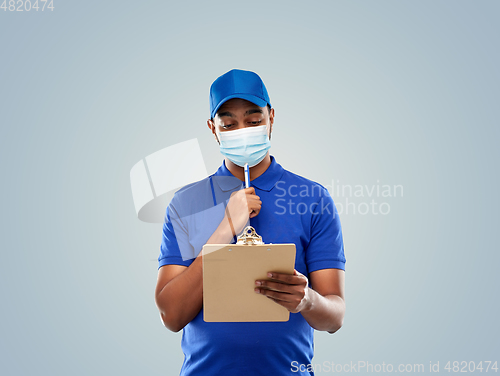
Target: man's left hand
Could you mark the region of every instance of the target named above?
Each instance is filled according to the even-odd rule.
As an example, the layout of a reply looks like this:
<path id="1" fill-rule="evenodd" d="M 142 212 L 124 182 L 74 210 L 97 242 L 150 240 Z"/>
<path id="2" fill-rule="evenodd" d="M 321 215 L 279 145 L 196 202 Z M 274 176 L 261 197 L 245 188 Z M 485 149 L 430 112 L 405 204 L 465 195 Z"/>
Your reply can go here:
<path id="1" fill-rule="evenodd" d="M 310 308 L 310 293 L 308 285 L 308 278 L 296 270 L 294 269 L 294 275 L 272 272 L 268 273 L 269 280 L 256 280 L 256 287 L 255 292 L 266 296 L 277 303 L 285 307 L 289 312 L 296 313 Z"/>

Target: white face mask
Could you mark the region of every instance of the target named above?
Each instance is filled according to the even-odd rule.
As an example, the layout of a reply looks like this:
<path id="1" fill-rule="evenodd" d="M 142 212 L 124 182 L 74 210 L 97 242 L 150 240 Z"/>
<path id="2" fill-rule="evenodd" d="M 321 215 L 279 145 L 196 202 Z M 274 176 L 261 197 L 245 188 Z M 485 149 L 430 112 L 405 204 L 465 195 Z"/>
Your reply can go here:
<path id="1" fill-rule="evenodd" d="M 232 131 L 220 132 L 219 135 L 221 153 L 231 161 L 237 165 L 243 167 L 247 162 L 250 168 L 251 167 L 255 166 L 263 160 L 271 146 L 267 131 L 267 126 L 265 125 L 248 127 Z"/>

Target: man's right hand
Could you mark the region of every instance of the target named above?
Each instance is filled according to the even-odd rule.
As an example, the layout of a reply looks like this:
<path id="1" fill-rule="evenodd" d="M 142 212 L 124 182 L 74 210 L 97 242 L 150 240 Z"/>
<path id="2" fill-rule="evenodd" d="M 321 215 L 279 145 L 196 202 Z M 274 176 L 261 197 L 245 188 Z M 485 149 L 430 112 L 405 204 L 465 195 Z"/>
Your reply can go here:
<path id="1" fill-rule="evenodd" d="M 203 298 L 202 257 L 197 257 L 189 267 L 177 265 L 163 265 L 159 270 L 157 286 L 155 295 L 156 303 L 160 311 L 162 321 L 167 328 L 175 332 L 179 331 L 195 318 L 203 306 Z M 206 244 L 228 244 L 232 237 L 227 220 L 230 216 L 234 230 L 237 234 L 241 233 L 249 218 L 253 218 L 259 214 L 262 202 L 255 192 L 254 188 L 252 187 L 232 193 L 226 209 L 225 220 L 221 222 L 217 229 L 208 240 Z"/>
<path id="2" fill-rule="evenodd" d="M 254 218 L 259 214 L 262 203 L 259 196 L 256 195 L 254 187 L 249 187 L 232 193 L 226 209 L 226 217 L 231 219 L 235 233 L 237 234 L 241 233 L 249 218 Z"/>

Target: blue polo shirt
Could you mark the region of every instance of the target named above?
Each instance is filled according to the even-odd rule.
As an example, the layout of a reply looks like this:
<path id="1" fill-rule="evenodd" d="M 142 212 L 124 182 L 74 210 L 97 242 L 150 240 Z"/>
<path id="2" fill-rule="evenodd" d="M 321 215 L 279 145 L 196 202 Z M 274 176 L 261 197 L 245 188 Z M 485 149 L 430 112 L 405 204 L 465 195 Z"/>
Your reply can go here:
<path id="1" fill-rule="evenodd" d="M 197 316 L 184 327 L 181 344 L 185 356 L 180 375 L 192 376 L 199 375 L 309 375 L 314 373 L 297 371 L 293 364 L 311 364 L 313 355 L 313 329 L 300 313 L 291 313 L 288 322 L 271 322 L 217 323 L 204 321 L 202 308 Z M 261 212 L 249 222 L 266 243 L 294 243 L 296 247 L 295 269 L 308 277 L 311 272 L 322 269 L 333 268 L 345 270 L 345 258 L 340 220 L 332 198 L 323 186 L 286 170 L 271 155 L 271 164 L 263 174 L 250 182 L 262 202 Z M 170 264 L 189 266 L 223 219 L 225 208 L 232 192 L 243 189 L 243 183 L 232 175 L 223 163 L 216 173 L 198 182 L 188 185 L 177 192 L 167 208 L 159 257 L 159 267 Z"/>

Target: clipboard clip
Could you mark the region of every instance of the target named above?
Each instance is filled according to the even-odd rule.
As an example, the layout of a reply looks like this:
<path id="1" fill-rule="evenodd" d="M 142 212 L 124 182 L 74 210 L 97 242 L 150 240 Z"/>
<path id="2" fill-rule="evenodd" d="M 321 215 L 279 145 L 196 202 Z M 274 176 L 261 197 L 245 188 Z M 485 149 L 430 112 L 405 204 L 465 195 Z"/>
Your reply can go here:
<path id="1" fill-rule="evenodd" d="M 238 236 L 236 244 L 251 245 L 257 245 L 264 244 L 262 240 L 262 237 L 256 233 L 255 229 L 251 226 L 246 226 L 241 235 Z"/>

